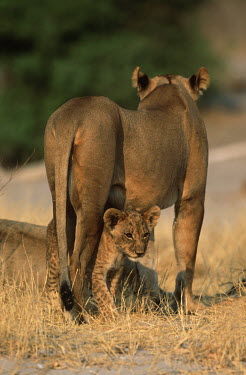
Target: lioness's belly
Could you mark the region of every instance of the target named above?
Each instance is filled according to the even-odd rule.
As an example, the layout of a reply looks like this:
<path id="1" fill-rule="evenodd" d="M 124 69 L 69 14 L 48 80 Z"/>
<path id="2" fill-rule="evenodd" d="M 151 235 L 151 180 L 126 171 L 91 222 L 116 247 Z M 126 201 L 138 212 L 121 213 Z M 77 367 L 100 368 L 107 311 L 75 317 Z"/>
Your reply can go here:
<path id="1" fill-rule="evenodd" d="M 165 183 L 161 179 L 155 181 L 143 175 L 143 179 L 129 178 L 127 177 L 125 181 L 120 183 L 116 183 L 112 185 L 109 196 L 109 206 L 118 208 L 119 209 L 124 209 L 130 208 L 144 210 L 148 209 L 151 205 L 158 205 L 162 209 L 172 206 L 176 201 L 178 197 L 178 185 L 175 180 L 169 180 L 169 183 Z"/>
<path id="2" fill-rule="evenodd" d="M 176 202 L 180 188 L 184 179 L 187 155 L 185 142 L 181 136 L 182 133 L 179 127 L 169 126 L 162 123 L 155 132 L 151 131 L 153 127 L 151 122 L 142 122 L 140 127 L 138 123 L 128 131 L 124 139 L 123 149 L 122 154 L 117 155 L 113 181 L 115 196 L 121 197 L 121 203 L 124 196 L 124 204 L 123 208 L 129 207 L 136 208 L 143 210 L 147 209 L 152 205 L 157 205 L 162 209 L 166 208 L 172 205 Z M 118 208 L 122 209 L 122 205 Z"/>
<path id="3" fill-rule="evenodd" d="M 126 180 L 126 194 L 125 207 L 132 207 L 137 209 L 144 210 L 148 208 L 152 205 L 158 205 L 162 209 L 169 207 L 175 203 L 178 197 L 178 187 L 177 182 L 173 180 L 164 182 L 160 180 L 151 180 L 147 177 L 141 181 L 134 180 L 130 179 Z"/>

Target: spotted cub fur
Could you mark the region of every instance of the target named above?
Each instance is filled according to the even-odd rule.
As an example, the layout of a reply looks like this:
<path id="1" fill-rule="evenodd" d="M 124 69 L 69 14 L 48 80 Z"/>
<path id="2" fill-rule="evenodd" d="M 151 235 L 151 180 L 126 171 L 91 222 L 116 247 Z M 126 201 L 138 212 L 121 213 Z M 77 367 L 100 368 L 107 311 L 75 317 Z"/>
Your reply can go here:
<path id="1" fill-rule="evenodd" d="M 134 259 L 145 256 L 151 232 L 159 219 L 160 213 L 160 207 L 154 206 L 142 214 L 136 210 L 130 210 L 122 211 L 112 208 L 107 210 L 104 215 L 104 226 L 98 249 L 95 265 L 92 274 L 92 290 L 100 312 L 106 315 L 117 312 L 114 301 L 118 283 L 121 277 L 124 265 L 124 259 L 127 257 Z"/>

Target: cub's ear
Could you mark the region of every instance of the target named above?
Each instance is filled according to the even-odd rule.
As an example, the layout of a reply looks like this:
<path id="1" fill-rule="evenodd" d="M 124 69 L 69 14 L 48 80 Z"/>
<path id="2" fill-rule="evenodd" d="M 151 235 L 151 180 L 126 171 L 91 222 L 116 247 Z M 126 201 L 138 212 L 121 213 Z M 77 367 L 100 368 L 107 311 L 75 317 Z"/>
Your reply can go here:
<path id="1" fill-rule="evenodd" d="M 145 221 L 150 229 L 154 228 L 156 225 L 160 216 L 161 212 L 160 208 L 159 207 L 155 205 L 156 206 L 153 206 L 143 214 L 144 218 Z"/>
<path id="2" fill-rule="evenodd" d="M 139 67 L 136 67 L 134 71 L 133 70 L 132 79 L 132 86 L 137 88 L 139 92 L 146 89 L 149 84 L 149 79 L 147 75 L 141 72 Z"/>
<path id="3" fill-rule="evenodd" d="M 119 220 L 123 219 L 124 215 L 124 212 L 121 211 L 114 208 L 109 208 L 104 214 L 103 218 L 105 225 L 108 230 L 113 230 L 119 221 Z"/>
<path id="4" fill-rule="evenodd" d="M 206 91 L 210 83 L 210 77 L 208 71 L 205 67 L 201 67 L 197 73 L 193 75 L 189 78 L 189 82 L 192 92 L 192 97 L 196 100 L 198 99 L 199 95 L 202 95 L 204 90 L 205 91 Z"/>

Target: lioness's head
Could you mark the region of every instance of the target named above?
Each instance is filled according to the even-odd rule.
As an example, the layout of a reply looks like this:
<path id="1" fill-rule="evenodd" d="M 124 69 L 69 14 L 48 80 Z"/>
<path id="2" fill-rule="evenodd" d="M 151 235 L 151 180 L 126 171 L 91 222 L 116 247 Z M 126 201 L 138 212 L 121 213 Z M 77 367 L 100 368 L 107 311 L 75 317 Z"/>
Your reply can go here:
<path id="1" fill-rule="evenodd" d="M 141 72 L 139 67 L 136 67 L 133 73 L 132 78 L 132 83 L 133 87 L 136 87 L 140 98 L 140 100 L 144 99 L 147 95 L 157 87 L 161 85 L 167 84 L 171 84 L 182 85 L 187 91 L 194 100 L 198 99 L 208 87 L 210 82 L 210 77 L 207 69 L 203 67 L 200 68 L 197 73 L 192 75 L 189 79 L 178 75 L 173 75 L 169 74 L 156 76 L 157 77 L 150 78 L 145 74 Z"/>
<path id="2" fill-rule="evenodd" d="M 113 238 L 115 245 L 119 251 L 127 255 L 128 257 L 133 258 L 141 257 L 145 254 L 150 236 L 150 235 L 160 216 L 160 209 L 158 206 L 154 206 L 142 214 L 136 210 L 130 210 L 122 211 L 112 208 L 107 210 L 104 215 L 104 231 L 106 230 Z"/>

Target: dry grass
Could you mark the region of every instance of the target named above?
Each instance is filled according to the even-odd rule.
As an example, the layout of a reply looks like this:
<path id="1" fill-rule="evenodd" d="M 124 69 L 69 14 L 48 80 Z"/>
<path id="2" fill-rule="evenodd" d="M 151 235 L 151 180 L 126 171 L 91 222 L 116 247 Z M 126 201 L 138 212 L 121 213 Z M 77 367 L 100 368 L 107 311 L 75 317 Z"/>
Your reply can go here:
<path id="1" fill-rule="evenodd" d="M 230 222 L 225 219 L 210 221 L 204 225 L 201 234 L 197 256 L 195 276 L 193 286 L 193 290 L 195 294 L 215 295 L 217 293 L 224 293 L 233 283 L 237 282 L 244 277 L 244 272 L 246 268 L 246 241 L 245 220 L 244 215 L 240 214 L 235 216 Z M 168 216 L 157 228 L 158 270 L 160 283 L 162 288 L 168 291 L 172 291 L 174 287 L 174 283 L 176 272 L 176 265 L 172 240 L 172 231 L 171 227 L 173 218 Z"/>
<path id="2" fill-rule="evenodd" d="M 118 368 L 122 366 L 130 369 L 133 374 L 138 364 L 146 367 L 146 373 L 164 374 L 170 368 L 176 371 L 202 373 L 207 373 L 210 369 L 224 374 L 227 369 L 236 370 L 242 370 L 246 364 L 246 297 L 219 299 L 219 303 L 212 299 L 213 306 L 194 316 L 186 316 L 181 313 L 176 315 L 166 314 L 161 311 L 152 311 L 139 308 L 135 313 L 128 310 L 118 318 L 108 322 L 97 316 L 91 317 L 89 323 L 79 326 L 66 319 L 58 306 L 51 307 L 47 297 L 34 286 L 12 284 L 8 282 L 0 292 L 0 354 L 21 361 L 29 359 L 43 363 L 44 368 L 84 368 L 93 366 Z"/>
<path id="3" fill-rule="evenodd" d="M 246 369 L 246 297 L 225 297 L 224 292 L 237 283 L 238 279 L 244 278 L 246 236 L 244 228 L 244 218 L 240 217 L 231 224 L 224 222 L 220 226 L 212 224 L 204 227 L 198 255 L 196 276 L 194 282 L 194 290 L 196 294 L 203 295 L 203 300 L 213 305 L 193 316 L 186 316 L 181 313 L 176 315 L 167 314 L 162 311 L 152 311 L 141 308 L 133 312 L 129 310 L 118 318 L 107 322 L 96 316 L 90 318 L 89 324 L 78 326 L 65 318 L 60 308 L 51 306 L 45 294 L 38 290 L 34 283 L 30 286 L 23 281 L 23 285 L 15 285 L 13 281 L 6 283 L 0 292 L 0 356 L 18 360 L 14 371 L 30 361 L 41 363 L 44 369 L 86 368 L 95 369 L 95 373 L 100 368 L 112 368 L 113 374 L 153 374 L 186 373 L 205 374 L 213 370 L 212 374 L 243 373 Z M 174 280 L 176 271 L 169 225 L 165 225 L 165 232 L 159 233 L 159 260 L 158 269 L 160 276 L 161 286 L 166 290 L 173 290 Z M 245 292 L 243 285 L 239 293 Z"/>
<path id="4" fill-rule="evenodd" d="M 33 285 L 16 285 L 12 282 L 6 283 L 0 291 L 0 357 L 7 357 L 19 361 L 13 373 L 17 372 L 21 362 L 34 361 L 43 364 L 44 370 L 68 368 L 72 367 L 77 369 L 90 368 L 96 375 L 98 368 L 113 369 L 111 374 L 157 374 L 183 373 L 244 374 L 246 370 L 246 297 L 225 297 L 224 293 L 237 283 L 239 279 L 245 277 L 246 253 L 245 219 L 242 215 L 227 221 L 209 221 L 203 228 L 199 247 L 194 285 L 194 294 L 206 296 L 203 299 L 213 305 L 194 316 L 186 316 L 181 313 L 176 315 L 167 314 L 161 311 L 152 311 L 141 308 L 134 312 L 128 310 L 117 319 L 106 322 L 96 316 L 90 318 L 89 324 L 78 326 L 65 318 L 60 308 L 51 306 L 45 295 Z M 159 253 L 158 270 L 162 287 L 169 292 L 173 290 L 176 269 L 171 234 L 171 219 L 164 217 L 162 223 L 158 225 L 158 245 Z M 29 221 L 47 225 L 50 217 L 50 211 L 41 212 L 27 206 L 20 210 L 9 207 L 10 202 L 6 199 L 6 208 L 2 200 L 1 212 L 2 217 Z M 242 287 L 239 294 L 246 290 Z M 0 365 L 0 374 L 4 372 Z"/>

